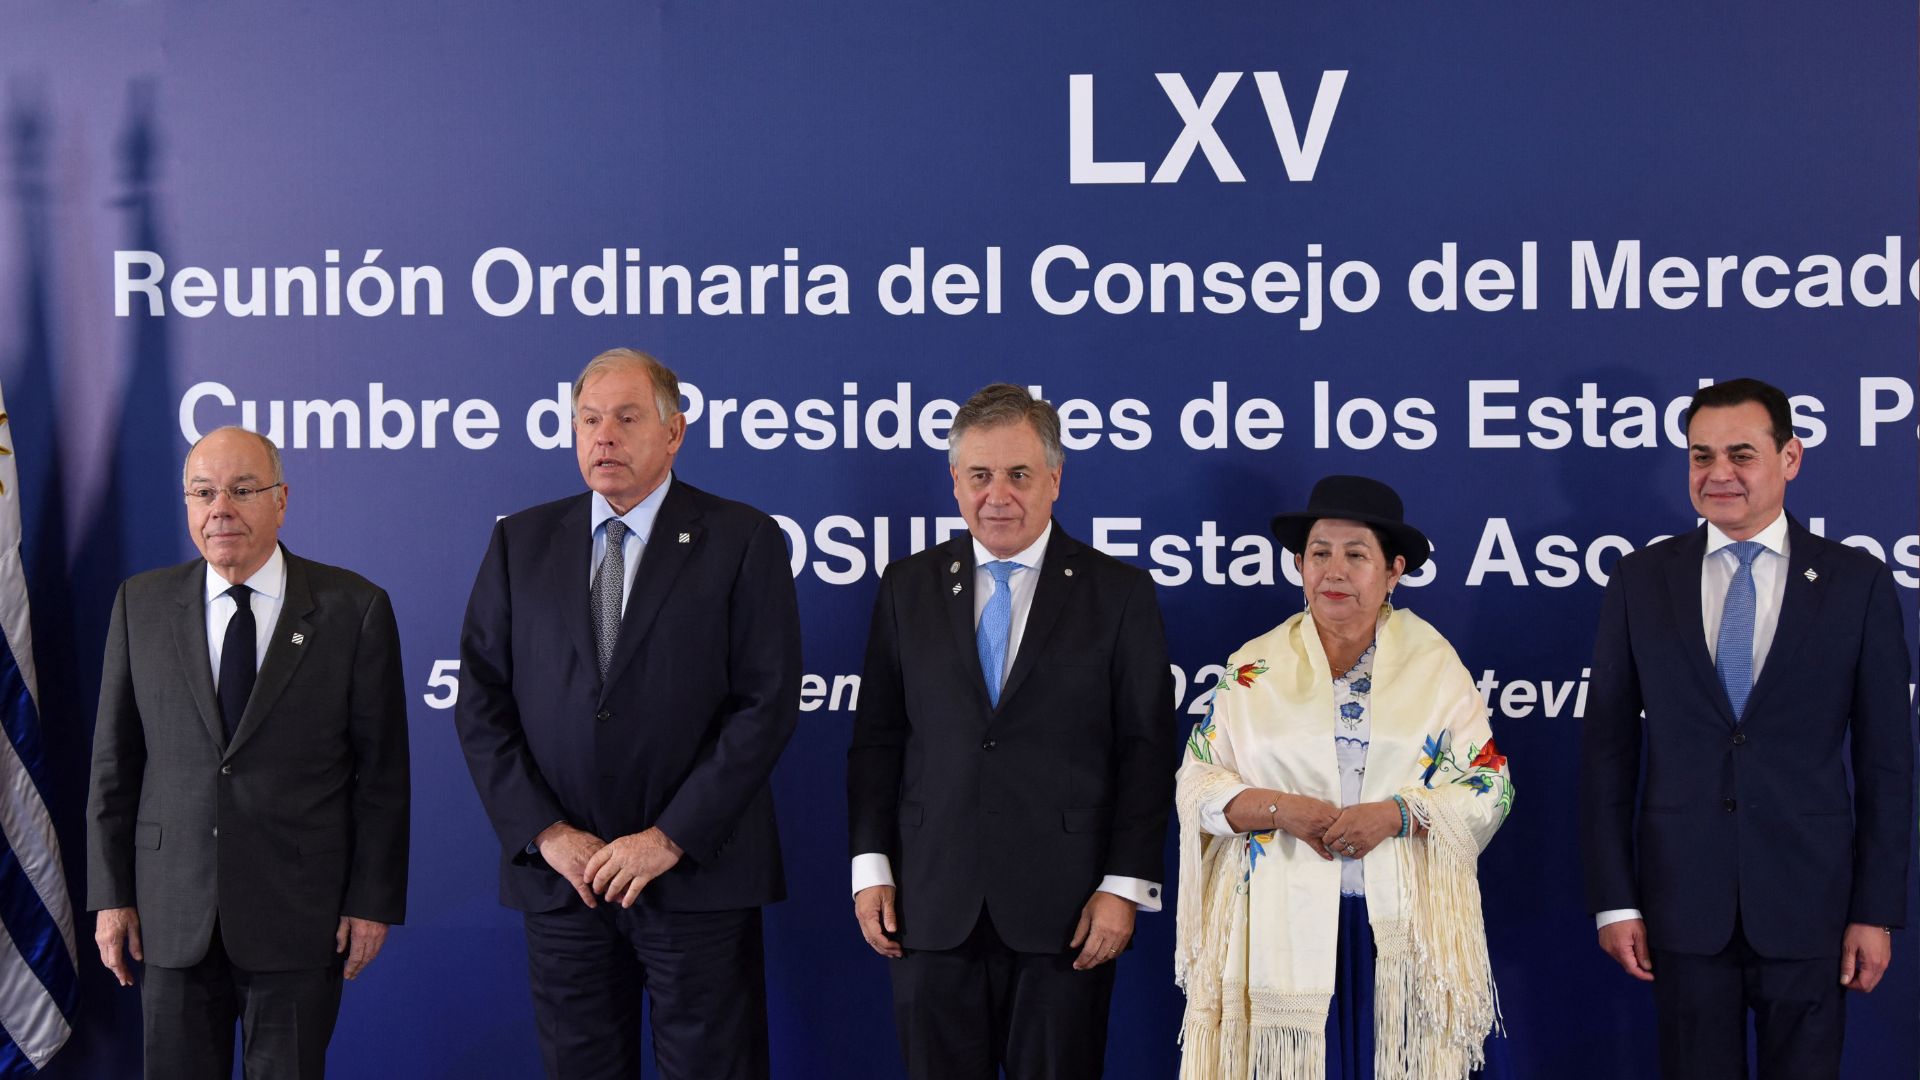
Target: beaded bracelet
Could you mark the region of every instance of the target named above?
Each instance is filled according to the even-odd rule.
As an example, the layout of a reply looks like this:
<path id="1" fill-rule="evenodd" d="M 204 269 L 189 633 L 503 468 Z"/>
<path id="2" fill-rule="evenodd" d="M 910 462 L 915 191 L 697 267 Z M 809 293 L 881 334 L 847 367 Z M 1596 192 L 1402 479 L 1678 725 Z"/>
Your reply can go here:
<path id="1" fill-rule="evenodd" d="M 1396 794 L 1390 797 L 1399 810 L 1401 822 L 1399 831 L 1394 835 L 1398 837 L 1405 837 L 1409 835 L 1410 823 L 1408 807 L 1402 796 Z"/>

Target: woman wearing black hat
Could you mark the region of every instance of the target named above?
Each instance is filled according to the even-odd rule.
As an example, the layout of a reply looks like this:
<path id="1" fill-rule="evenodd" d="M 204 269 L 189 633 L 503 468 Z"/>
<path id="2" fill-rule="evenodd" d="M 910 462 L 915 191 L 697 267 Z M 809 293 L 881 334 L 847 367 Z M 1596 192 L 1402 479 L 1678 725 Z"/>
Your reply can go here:
<path id="1" fill-rule="evenodd" d="M 1305 586 L 1306 610 L 1236 651 L 1190 738 L 1177 783 L 1181 838 L 1176 978 L 1187 991 L 1182 1078 L 1454 1079 L 1505 1072 L 1504 1048 L 1487 1038 L 1500 1022 L 1481 915 L 1476 859 L 1512 806 L 1513 790 L 1471 677 L 1443 637 L 1427 622 L 1388 603 L 1395 584 L 1429 557 L 1427 538 L 1404 521 L 1401 501 L 1389 486 L 1364 477 L 1333 476 L 1316 483 L 1305 511 L 1275 517 L 1272 532 L 1294 555 Z"/>

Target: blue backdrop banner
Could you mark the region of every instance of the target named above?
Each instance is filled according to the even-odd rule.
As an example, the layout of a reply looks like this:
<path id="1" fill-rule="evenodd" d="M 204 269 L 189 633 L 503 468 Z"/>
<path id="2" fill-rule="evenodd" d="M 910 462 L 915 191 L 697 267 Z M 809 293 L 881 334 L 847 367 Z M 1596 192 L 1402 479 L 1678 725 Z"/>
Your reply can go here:
<path id="1" fill-rule="evenodd" d="M 792 899 L 767 910 L 768 985 L 777 1075 L 838 1080 L 899 1072 L 884 966 L 855 932 L 847 883 L 844 766 L 868 617 L 883 566 L 959 530 L 944 444 L 956 403 L 987 381 L 1019 381 L 1060 407 L 1068 453 L 1058 518 L 1072 535 L 1154 574 L 1176 671 L 1167 724 L 1190 725 L 1229 651 L 1299 608 L 1298 576 L 1265 529 L 1326 473 L 1366 473 L 1394 484 L 1436 551 L 1397 598 L 1449 637 L 1479 683 L 1520 797 L 1480 866 L 1493 963 L 1521 1076 L 1649 1076 L 1655 1061 L 1651 999 L 1599 952 L 1578 883 L 1577 745 L 1600 595 L 1619 556 L 1691 526 L 1680 411 L 1698 385 L 1750 374 L 1788 389 L 1807 458 L 1787 505 L 1810 528 L 1891 564 L 1914 640 L 1920 280 L 1920 11 L 1907 4 L 1323 4 L 761 2 L 151 3 L 0 5 L 6 192 L 0 203 L 0 360 L 20 481 L 51 806 L 75 889 L 81 887 L 86 763 L 105 627 L 118 580 L 190 556 L 176 471 L 193 437 L 230 422 L 266 431 L 286 449 L 291 549 L 362 573 L 391 591 L 405 643 L 413 752 L 414 836 L 409 919 L 346 997 L 330 1060 L 346 1076 L 531 1076 L 540 1073 L 519 918 L 496 903 L 496 848 L 452 731 L 460 614 L 496 517 L 583 489 L 571 449 L 567 385 L 588 357 L 617 344 L 653 351 L 682 376 L 690 427 L 679 475 L 776 515 L 788 539 L 806 634 L 802 725 L 774 776 Z M 1137 946 L 1120 962 L 1108 1061 L 1114 1077 L 1172 1076 L 1180 1011 L 1169 912 L 1140 917 Z M 1848 1003 L 1847 1076 L 1912 1076 L 1920 1066 L 1920 955 L 1903 932 L 1885 985 Z M 50 1076 L 131 1076 L 139 1057 L 137 999 L 114 988 L 83 939 L 79 1009 Z"/>

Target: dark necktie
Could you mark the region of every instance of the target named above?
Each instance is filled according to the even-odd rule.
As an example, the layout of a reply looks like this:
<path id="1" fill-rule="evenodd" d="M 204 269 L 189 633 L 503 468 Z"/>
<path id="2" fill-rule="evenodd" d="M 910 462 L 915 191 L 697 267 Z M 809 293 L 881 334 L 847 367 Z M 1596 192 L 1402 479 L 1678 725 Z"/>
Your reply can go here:
<path id="1" fill-rule="evenodd" d="M 256 622 L 250 603 L 251 588 L 242 584 L 233 586 L 224 593 L 236 602 L 236 610 L 227 625 L 221 657 L 218 696 L 227 739 L 232 740 L 243 716 L 255 682 L 257 641 Z"/>
<path id="2" fill-rule="evenodd" d="M 610 518 L 605 522 L 606 550 L 592 583 L 590 596 L 596 639 L 598 668 L 603 681 L 607 674 L 620 626 L 624 596 L 625 569 L 623 543 L 628 527 L 620 518 Z"/>

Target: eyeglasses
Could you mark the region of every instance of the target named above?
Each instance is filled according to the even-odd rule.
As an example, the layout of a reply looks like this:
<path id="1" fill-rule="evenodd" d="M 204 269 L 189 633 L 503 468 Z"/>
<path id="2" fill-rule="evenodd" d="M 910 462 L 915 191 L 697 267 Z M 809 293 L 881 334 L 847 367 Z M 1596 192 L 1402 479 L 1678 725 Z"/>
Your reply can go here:
<path id="1" fill-rule="evenodd" d="M 187 501 L 196 501 L 203 505 L 211 506 L 223 491 L 234 504 L 247 504 L 256 497 L 276 488 L 283 486 L 281 481 L 261 487 L 239 485 L 228 487 L 219 487 L 204 485 L 187 489 L 184 494 Z"/>

